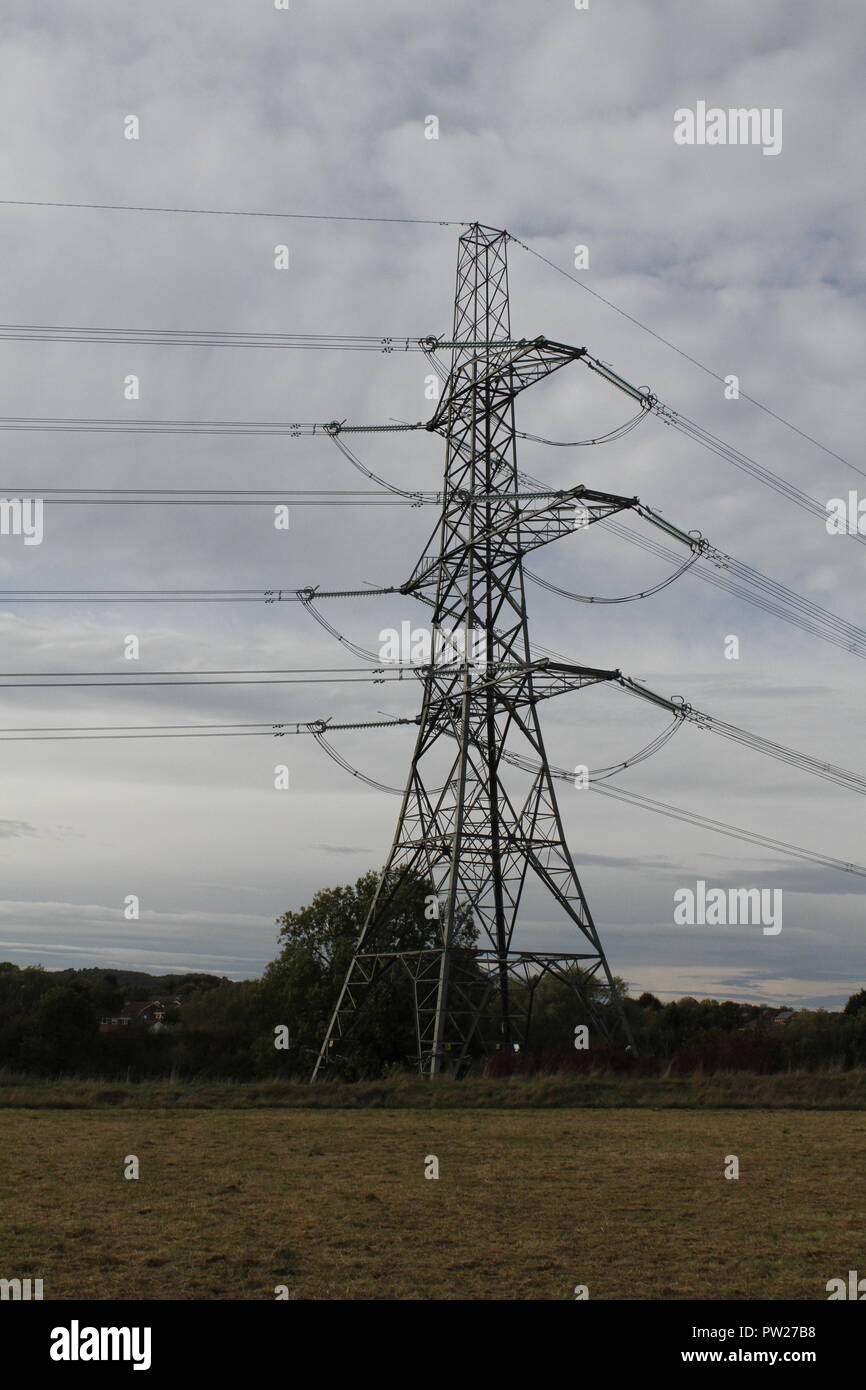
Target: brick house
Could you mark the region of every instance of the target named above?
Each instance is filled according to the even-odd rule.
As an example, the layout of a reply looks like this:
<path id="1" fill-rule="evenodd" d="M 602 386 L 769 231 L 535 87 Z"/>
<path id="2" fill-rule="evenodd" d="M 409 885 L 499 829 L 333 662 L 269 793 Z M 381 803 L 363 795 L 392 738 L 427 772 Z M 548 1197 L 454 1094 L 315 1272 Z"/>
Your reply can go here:
<path id="1" fill-rule="evenodd" d="M 105 1016 L 100 1019 L 99 1032 L 120 1032 L 130 1028 L 158 1031 L 162 1028 L 167 1011 L 180 1006 L 181 1002 L 178 998 L 168 998 L 163 1000 L 143 1001 L 132 1001 L 125 1004 L 119 1014 Z"/>

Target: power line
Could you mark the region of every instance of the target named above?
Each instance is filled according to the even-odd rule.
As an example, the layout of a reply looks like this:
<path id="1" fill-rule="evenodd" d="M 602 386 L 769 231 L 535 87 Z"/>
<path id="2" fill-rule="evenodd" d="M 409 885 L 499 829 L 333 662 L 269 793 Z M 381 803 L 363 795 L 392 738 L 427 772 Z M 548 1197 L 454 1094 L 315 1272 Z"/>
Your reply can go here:
<path id="1" fill-rule="evenodd" d="M 424 340 L 405 335 L 296 334 L 241 331 L 168 329 L 116 328 L 23 324 L 2 324 L 0 328 L 0 341 L 45 342 L 158 346 L 245 347 L 313 350 L 375 351 L 385 354 L 426 351 Z"/>
<path id="2" fill-rule="evenodd" d="M 381 490 L 338 490 L 316 489 L 303 490 L 289 489 L 172 488 L 44 487 L 28 484 L 24 486 L 0 485 L 0 492 L 8 497 L 25 495 L 43 498 L 57 496 L 98 496 L 138 498 L 152 496 L 162 499 L 174 496 L 248 498 L 269 501 L 296 501 L 303 498 L 360 498 L 381 496 Z M 412 498 L 419 497 L 432 501 L 441 500 L 441 493 L 411 493 Z"/>
<path id="3" fill-rule="evenodd" d="M 99 590 L 89 589 L 0 590 L 0 601 L 28 603 L 86 602 L 117 602 L 142 603 L 184 602 L 260 602 L 267 604 L 282 602 L 300 602 L 310 607 L 310 599 L 337 597 L 366 598 L 402 592 L 398 586 L 338 591 L 320 591 L 314 588 L 219 589 L 213 588 L 191 590 L 175 589 L 130 590 L 114 589 Z"/>
<path id="4" fill-rule="evenodd" d="M 591 438 L 565 441 L 553 440 L 547 437 L 521 431 L 515 431 L 517 437 L 532 442 L 555 448 L 566 448 L 594 446 L 606 443 L 618 441 L 630 433 L 647 418 L 650 412 L 643 406 L 638 413 L 628 419 L 622 424 L 599 436 Z"/>
<path id="5" fill-rule="evenodd" d="M 424 674 L 430 666 L 410 665 L 392 669 L 385 665 L 368 668 L 301 668 L 237 669 L 191 672 L 172 671 L 55 673 L 12 672 L 0 674 L 0 689 L 87 689 L 195 686 L 229 685 L 391 683 L 402 681 L 406 671 L 411 675 Z M 704 729 L 731 740 L 752 751 L 768 756 L 852 791 L 866 795 L 866 776 L 772 741 L 685 705 L 672 706 L 675 716 L 674 725 L 638 755 L 600 771 L 605 773 L 634 764 L 660 748 L 681 720 L 686 719 Z M 658 698 L 638 684 L 620 676 L 616 682 L 629 695 L 658 702 Z M 352 644 L 329 626 L 332 635 L 351 648 Z M 519 765 L 534 771 L 535 764 L 525 759 Z"/>
<path id="6" fill-rule="evenodd" d="M 684 702 L 664 698 L 645 688 L 641 683 L 616 672 L 610 684 L 630 695 L 673 710 L 702 730 L 712 732 L 738 743 L 752 751 L 773 758 L 859 794 L 866 795 L 866 775 L 840 766 L 777 743 L 699 711 Z M 567 666 L 571 665 L 568 657 L 533 642 L 531 652 L 554 658 Z"/>
<path id="7" fill-rule="evenodd" d="M 702 828 L 755 845 L 764 847 L 785 855 L 857 875 L 866 877 L 866 867 L 819 853 L 766 835 L 761 832 L 745 830 L 739 827 L 618 787 L 591 784 L 590 789 L 618 800 Z M 561 777 L 571 775 L 561 770 L 552 770 L 554 776 Z"/>
<path id="8" fill-rule="evenodd" d="M 21 671 L 0 673 L 0 680 L 10 677 L 80 678 L 123 675 L 133 681 L 140 676 L 231 675 L 308 674 L 371 673 L 385 667 L 364 668 L 355 666 L 350 667 L 302 668 L 231 668 L 194 672 L 179 670 L 134 671 L 119 673 L 110 671 L 60 672 Z M 401 669 L 414 671 L 424 668 L 408 663 L 394 663 Z"/>
<path id="9" fill-rule="evenodd" d="M 601 523 L 622 539 L 675 566 L 674 572 L 656 584 L 636 593 L 618 597 L 582 595 L 558 586 L 525 568 L 524 573 L 529 580 L 550 592 L 575 601 L 598 604 L 617 604 L 651 596 L 667 587 L 690 570 L 703 580 L 806 632 L 861 658 L 866 657 L 866 629 L 860 628 L 749 566 L 711 547 L 695 553 L 684 564 L 678 555 L 652 538 L 640 535 L 612 519 L 604 518 Z M 728 574 L 741 578 L 745 582 L 739 583 Z"/>
<path id="10" fill-rule="evenodd" d="M 95 690 L 118 687 L 137 689 L 141 687 L 156 687 L 309 683 L 347 684 L 352 683 L 393 683 L 423 671 L 423 667 L 407 663 L 392 663 L 370 668 L 354 667 L 300 668 L 235 668 L 193 671 L 178 670 L 110 672 L 0 672 L 0 689 L 72 689 Z"/>
<path id="11" fill-rule="evenodd" d="M 786 763 L 808 773 L 866 796 L 866 775 L 857 772 L 778 743 L 695 709 L 687 704 L 673 704 L 643 687 L 641 683 L 619 676 L 615 683 L 628 694 L 660 703 L 679 710 L 682 717 L 701 729 L 736 742 L 747 749 Z"/>
<path id="12" fill-rule="evenodd" d="M 344 427 L 338 423 L 327 425 L 310 425 L 290 424 L 283 422 L 207 421 L 196 420 L 190 421 L 156 421 L 150 420 L 140 421 L 118 420 L 70 420 L 59 418 L 42 419 L 22 417 L 10 417 L 0 422 L 0 426 L 12 429 L 62 429 L 131 430 L 162 433 L 167 432 L 177 433 L 216 432 L 239 433 L 291 433 L 295 434 L 320 432 L 329 434 L 346 454 L 351 457 L 351 453 L 336 436 Z M 815 772 L 856 790 L 866 790 L 866 783 L 862 788 L 855 783 L 865 781 L 857 775 L 829 764 L 820 764 L 808 755 L 774 744 L 738 729 L 734 726 L 710 720 L 707 716 L 694 715 L 698 722 L 704 721 L 702 726 L 713 728 L 724 736 L 744 744 L 752 751 L 759 751 L 786 761 L 803 770 Z M 669 423 L 675 424 L 700 442 L 714 448 L 717 453 L 723 448 L 726 452 L 721 455 L 727 458 L 729 453 L 737 456 L 729 459 L 739 467 L 747 466 L 746 471 L 759 470 L 753 473 L 764 481 L 773 480 L 769 485 L 776 485 L 776 490 L 787 489 L 786 494 L 792 501 L 797 499 L 792 495 L 800 492 L 767 470 L 764 470 L 752 460 L 718 440 L 689 421 L 662 407 L 658 412 Z M 284 591 L 267 590 L 259 591 L 226 590 L 222 591 L 214 590 L 194 591 L 168 590 L 166 591 L 126 591 L 127 595 L 131 593 L 135 595 L 132 601 L 184 601 L 192 595 L 199 599 L 203 597 L 209 601 L 229 601 L 228 596 L 234 601 L 239 595 L 249 602 L 251 594 L 256 601 L 283 601 Z M 318 596 L 314 590 L 285 591 L 285 601 L 301 601 L 318 621 L 322 621 L 324 626 L 340 641 L 350 646 L 343 637 L 327 624 L 316 611 L 311 601 L 315 597 L 326 597 L 325 593 Z M 142 680 L 136 675 L 136 684 L 167 684 L 248 683 L 294 683 L 294 678 L 290 681 L 263 681 L 257 675 L 254 681 L 241 681 L 233 682 L 200 680 L 201 672 L 196 679 L 196 673 L 182 673 L 186 676 L 192 674 L 193 680 L 150 681 Z M 177 726 L 165 726 L 166 731 L 165 736 L 173 737 L 196 736 L 228 736 L 229 726 L 220 726 L 220 733 L 204 728 L 194 729 L 190 727 L 186 733 Z M 59 592 L 62 596 L 62 601 L 67 601 L 75 591 L 22 591 L 23 596 L 20 601 L 40 601 L 46 592 Z M 393 426 L 366 426 L 347 427 L 355 432 L 372 431 L 394 428 L 411 430 L 421 428 L 421 424 L 407 425 Z M 329 725 L 312 726 L 296 726 L 295 732 L 310 732 L 320 739 Z M 104 733 L 103 736 L 155 737 L 160 736 L 151 729 L 142 732 L 116 733 Z M 403 493 L 372 474 L 368 474 L 381 485 L 405 497 L 414 499 L 418 494 Z M 491 359 L 490 348 L 492 344 L 481 344 L 486 348 L 489 371 L 499 370 L 499 364 Z M 801 493 L 800 498 L 810 505 L 812 510 L 817 506 L 823 516 L 824 512 L 821 504 Z M 97 591 L 100 595 L 96 601 L 105 601 L 104 594 L 110 594 L 112 598 L 120 596 L 124 591 Z M 544 364 L 546 371 L 553 370 L 558 364 L 552 353 Z M 369 675 L 358 674 L 343 678 L 349 680 L 369 680 Z M 131 689 L 131 682 L 121 680 L 106 682 L 102 678 L 100 684 L 125 684 Z M 69 737 L 87 737 L 92 735 L 73 730 L 68 733 Z M 456 309 L 460 311 L 463 301 L 459 293 L 455 301 Z M 254 726 L 235 726 L 248 735 Z M 503 746 L 499 750 L 504 760 L 508 761 L 510 756 Z M 474 345 L 467 341 L 458 345 L 465 349 L 474 349 Z M 382 590 L 370 590 L 369 593 L 402 592 L 402 590 Z M 341 218 L 332 220 L 400 220 L 404 219 L 358 219 Z M 460 498 L 461 504 L 467 504 L 475 499 L 467 496 Z M 441 553 L 439 562 L 440 570 L 444 570 L 445 561 Z M 728 833 L 734 832 L 741 839 L 742 833 L 728 826 Z M 406 724 L 422 722 L 418 719 L 398 721 Z M 172 209 L 128 209 L 133 210 L 170 211 Z M 547 769 L 554 775 L 566 775 L 557 770 Z M 356 725 L 354 726 L 334 726 L 337 727 L 373 727 L 369 725 Z M 679 808 L 668 808 L 666 813 L 677 812 Z M 723 822 L 705 822 L 717 826 L 723 826 Z M 398 677 L 393 673 L 388 673 L 393 678 L 402 678 L 402 671 Z M 459 490 L 454 488 L 454 496 L 459 498 Z M 343 591 L 345 596 L 358 591 Z M 268 731 L 273 732 L 275 728 L 280 726 L 270 726 Z M 472 409 L 482 409 L 476 402 Z M 780 845 L 784 842 L 772 841 L 773 845 Z M 505 494 L 498 500 L 503 501 L 509 494 Z M 651 747 L 659 746 L 658 738 Z M 478 288 L 475 284 L 474 293 L 478 296 Z M 489 417 L 490 411 L 489 405 L 485 407 Z M 832 861 L 839 866 L 842 861 Z M 489 466 L 491 460 L 487 459 L 485 463 Z M 637 694 L 641 694 L 641 690 L 633 690 Z M 486 316 L 490 317 L 489 305 Z M 207 210 L 184 210 L 203 212 Z M 265 214 L 241 214 L 245 215 L 267 215 Z M 443 831 L 443 838 L 447 838 L 447 834 Z M 88 591 L 76 591 L 80 594 Z M 679 813 L 684 816 L 691 813 Z M 764 843 L 770 843 L 765 837 Z M 141 675 L 148 675 L 151 673 L 141 673 Z M 44 685 L 39 688 L 50 688 Z M 446 728 L 443 732 L 451 732 Z M 659 807 L 665 803 L 657 803 Z M 376 345 L 381 348 L 381 342 Z M 360 465 L 363 471 L 368 471 Z M 166 598 L 167 593 L 172 597 Z M 126 727 L 131 730 L 132 725 Z M 50 736 L 64 736 L 54 734 Z M 540 768 L 546 764 L 539 764 Z M 673 343 L 667 345 L 673 347 Z M 525 625 L 525 615 L 523 619 Z M 518 495 L 515 491 L 514 496 Z"/>
<path id="13" fill-rule="evenodd" d="M 815 852 L 765 835 L 761 832 L 747 830 L 617 786 L 613 787 L 596 782 L 589 782 L 589 788 L 624 802 L 703 828 L 749 843 L 769 848 L 786 855 L 803 859 L 866 877 L 866 867 Z M 551 774 L 559 780 L 574 781 L 574 773 L 562 768 L 551 767 Z"/>
<path id="14" fill-rule="evenodd" d="M 403 679 L 402 673 L 384 673 L 378 677 L 364 675 L 356 677 L 279 677 L 271 679 L 258 678 L 200 679 L 187 680 L 169 679 L 160 681 L 136 680 L 134 684 L 121 680 L 108 680 L 97 682 L 75 681 L 58 681 L 50 683 L 32 682 L 10 682 L 0 679 L 0 689 L 74 689 L 95 690 L 121 686 L 131 690 L 143 687 L 171 688 L 185 686 L 212 686 L 310 684 L 345 684 L 356 683 L 377 684 L 392 683 Z"/>
<path id="15" fill-rule="evenodd" d="M 557 586 L 524 567 L 524 575 L 535 584 L 547 591 L 579 602 L 602 605 L 617 605 L 650 597 L 670 586 L 692 567 L 700 556 L 696 550 L 686 561 L 681 563 L 676 571 L 653 586 L 640 591 L 626 595 L 613 597 L 581 595 Z"/>
<path id="16" fill-rule="evenodd" d="M 832 643 L 857 656 L 866 656 L 866 632 L 748 565 L 704 543 L 684 564 L 674 552 L 649 537 L 641 536 L 608 517 L 602 521 L 615 535 L 676 566 L 674 573 L 638 593 L 615 597 L 579 594 L 556 585 L 527 569 L 527 579 L 560 596 L 585 603 L 614 604 L 636 600 L 660 592 L 692 567 L 703 580 L 820 639 Z M 142 591 L 45 590 L 41 591 L 0 591 L 0 597 L 19 602 L 62 602 L 79 598 L 100 603 L 120 599 L 130 602 L 242 602 L 307 601 L 313 591 L 242 590 Z M 374 493 L 283 493 L 284 498 L 366 499 L 415 506 L 441 501 L 441 493 L 406 493 L 367 470 L 350 450 L 344 449 L 346 456 L 368 476 L 398 495 L 379 499 Z M 171 500 L 176 489 L 164 494 L 158 489 L 109 490 L 125 498 L 128 493 L 135 500 Z M 96 489 L 39 489 L 51 499 L 51 494 L 70 492 L 88 498 L 104 491 Z M 236 490 L 228 492 L 230 499 L 267 497 L 266 491 Z M 222 490 L 190 490 L 189 498 L 217 496 Z M 541 489 L 545 485 L 526 474 L 519 475 L 525 483 Z M 365 595 L 384 591 L 367 589 Z M 383 592 L 399 592 L 398 586 Z"/>
<path id="17" fill-rule="evenodd" d="M 444 227 L 457 226 L 466 228 L 473 224 L 465 220 L 324 214 L 291 213 L 250 210 L 208 209 L 165 206 L 84 203 L 55 200 L 0 199 L 0 205 L 27 207 L 46 207 L 59 209 L 104 210 L 194 215 L 277 218 L 281 219 L 435 226 Z M 507 234 L 510 240 L 558 273 L 718 381 L 724 384 L 724 377 L 605 297 L 570 272 L 512 234 Z M 866 476 L 866 472 L 783 417 L 762 402 L 741 391 L 740 396 L 830 456 L 844 463 L 862 476 Z"/>
<path id="18" fill-rule="evenodd" d="M 662 402 L 648 389 L 634 386 L 607 364 L 595 358 L 584 349 L 575 358 L 632 399 L 640 402 L 644 409 L 654 414 L 667 425 L 675 428 L 691 439 L 761 482 L 802 509 L 818 516 L 826 522 L 827 514 L 826 505 L 771 470 L 758 463 L 732 445 L 721 439 Z M 846 533 L 861 543 L 866 543 L 866 537 L 849 529 Z"/>
<path id="19" fill-rule="evenodd" d="M 690 716 L 698 726 L 741 745 L 749 750 L 771 757 L 862 795 L 866 795 L 866 776 L 779 744 L 720 720 L 695 711 Z"/>
<path id="20" fill-rule="evenodd" d="M 827 516 L 827 505 L 812 496 L 711 433 L 692 421 L 667 407 L 654 407 L 661 418 L 685 435 L 741 470 L 760 481 L 801 509 L 811 513 L 826 522 Z M 857 532 L 845 532 L 861 543 L 866 543 L 866 538 Z"/>
<path id="21" fill-rule="evenodd" d="M 0 741 L 59 741 L 210 737 L 235 737 L 246 736 L 281 737 L 285 735 L 312 734 L 330 757 L 336 751 L 327 748 L 323 733 L 415 725 L 419 722 L 417 717 L 339 724 L 324 720 L 289 724 L 264 722 L 240 724 L 124 726 L 15 726 L 0 729 Z M 829 856 L 712 818 L 635 792 L 596 781 L 588 783 L 591 790 L 643 809 L 792 857 L 860 876 L 866 876 L 866 867 Z M 384 791 L 403 795 L 403 789 L 389 787 L 366 776 L 336 755 L 335 760 L 359 780 Z M 551 766 L 551 775 L 560 780 L 573 781 L 573 772 Z M 507 762 L 512 755 L 504 755 Z"/>
<path id="22" fill-rule="evenodd" d="M 289 503 L 293 507 L 344 506 L 379 506 L 420 507 L 434 504 L 437 500 L 434 496 L 423 494 L 396 496 L 372 492 L 321 493 L 307 496 L 295 493 L 269 493 L 265 491 L 226 490 L 222 495 L 216 489 L 148 490 L 120 489 L 64 489 L 28 487 L 0 489 L 4 497 L 32 497 L 51 505 L 112 506 L 275 506 Z"/>
<path id="23" fill-rule="evenodd" d="M 697 710 L 687 704 L 665 699 L 646 689 L 641 684 L 616 672 L 614 684 L 632 696 L 647 700 L 673 710 L 675 717 L 687 719 L 701 729 L 715 733 L 740 744 L 750 751 L 771 757 L 857 793 L 866 795 L 866 776 L 857 772 L 814 757 L 804 752 L 781 745 Z M 375 654 L 353 643 L 329 623 L 317 610 L 312 602 L 306 602 L 305 608 L 337 641 L 360 657 L 375 660 Z M 533 643 L 531 652 L 552 656 L 568 667 L 574 667 L 567 657 Z M 498 669 L 510 669 L 501 665 Z"/>
<path id="24" fill-rule="evenodd" d="M 211 737 L 258 736 L 281 737 L 288 735 L 315 734 L 326 729 L 330 732 L 385 728 L 403 725 L 417 724 L 417 718 L 391 718 L 383 720 L 333 724 L 330 718 L 304 722 L 273 722 L 204 725 L 64 726 L 13 726 L 0 730 L 0 741 L 65 741 L 75 739 L 91 739 L 98 741 L 127 738 Z"/>
<path id="25" fill-rule="evenodd" d="M 597 780 L 589 780 L 589 789 L 642 809 L 647 810 L 754 845 L 770 849 L 781 854 L 853 874 L 866 877 L 866 867 L 830 856 L 754 831 L 716 820 L 696 812 Z M 316 741 L 329 756 L 354 777 L 377 789 L 397 795 L 404 795 L 404 789 L 387 786 L 365 775 L 338 754 L 321 734 L 316 734 Z M 529 772 L 537 772 L 540 765 L 532 759 L 503 750 L 501 754 L 502 760 Z M 562 768 L 551 766 L 550 771 L 553 778 L 574 783 L 574 773 Z M 669 736 L 670 731 L 665 731 L 661 737 Z"/>
<path id="26" fill-rule="evenodd" d="M 452 220 L 352 215 L 290 213 L 284 212 L 193 208 L 172 206 L 127 205 L 73 202 L 57 200 L 29 200 L 0 198 L 0 205 L 27 207 L 45 207 L 62 209 L 104 210 L 214 216 L 277 218 L 291 220 L 313 220 L 317 221 L 387 223 L 408 225 L 453 226 L 469 227 L 468 222 Z"/>
<path id="27" fill-rule="evenodd" d="M 557 586 L 525 568 L 524 573 L 533 582 L 561 596 L 581 602 L 607 603 L 624 602 L 651 595 L 666 587 L 689 569 L 704 580 L 821 639 L 832 643 L 857 656 L 866 656 L 866 631 L 849 622 L 754 568 L 717 549 L 697 532 L 686 532 L 663 523 L 665 519 L 639 504 L 636 513 L 684 541 L 688 539 L 693 551 L 692 558 L 683 565 L 677 554 L 651 537 L 640 535 L 612 517 L 602 518 L 600 523 L 623 540 L 675 565 L 677 571 L 658 584 L 639 593 L 614 599 L 582 595 Z M 544 483 L 522 471 L 519 476 L 524 485 L 544 488 Z M 718 574 L 716 569 L 734 575 L 741 583 Z"/>
<path id="28" fill-rule="evenodd" d="M 833 644 L 858 657 L 866 657 L 866 630 L 842 618 L 733 557 L 711 548 L 698 558 L 692 572 L 700 579 L 753 605 L 819 639 Z M 623 540 L 675 565 L 679 564 L 679 556 L 652 538 L 639 535 L 617 521 L 605 519 L 601 523 Z"/>
<path id="29" fill-rule="evenodd" d="M 724 385 L 726 378 L 657 332 L 604 296 L 573 274 L 518 238 L 509 234 L 511 240 L 530 254 L 601 302 L 716 380 Z M 740 389 L 740 397 L 747 400 L 757 408 L 831 457 L 841 462 L 865 478 L 866 472 L 817 439 L 807 433 L 765 404 Z"/>
<path id="30" fill-rule="evenodd" d="M 331 422 L 245 421 L 172 420 L 99 417 L 0 417 L 0 429 L 12 431 L 138 433 L 175 434 L 274 435 L 296 437 L 311 437 L 317 435 L 335 436 L 342 433 L 375 433 L 411 431 L 424 428 L 424 424 L 347 425 L 343 422 Z"/>

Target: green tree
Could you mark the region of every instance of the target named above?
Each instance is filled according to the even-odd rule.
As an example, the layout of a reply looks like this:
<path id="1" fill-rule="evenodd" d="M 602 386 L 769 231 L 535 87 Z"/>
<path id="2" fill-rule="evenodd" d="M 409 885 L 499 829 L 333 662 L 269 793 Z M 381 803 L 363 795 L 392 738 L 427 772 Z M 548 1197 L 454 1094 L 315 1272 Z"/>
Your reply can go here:
<path id="1" fill-rule="evenodd" d="M 22 968 L 5 961 L 0 967 L 0 1064 L 10 1066 L 27 1065 L 28 1059 L 25 1055 L 25 1041 L 29 1030 L 32 1026 L 33 1015 L 39 999 L 53 987 L 55 983 L 51 975 L 40 966 Z"/>
<path id="2" fill-rule="evenodd" d="M 819 1010 L 802 1010 L 780 1029 L 784 1062 L 793 1068 L 815 1069 L 845 1065 L 845 1040 L 843 1036 L 844 1014 Z"/>
<path id="3" fill-rule="evenodd" d="M 272 1026 L 282 1024 L 289 1028 L 291 1044 L 282 1064 L 308 1074 L 328 1025 L 380 877 L 375 871 L 366 872 L 354 884 L 319 891 L 308 906 L 284 913 L 278 920 L 282 951 L 264 973 L 263 990 L 271 1011 Z M 342 1074 L 378 1074 L 386 1064 L 403 1063 L 417 1050 L 411 982 L 405 970 L 397 961 L 369 993 L 358 1034 L 353 1069 Z M 424 877 L 403 871 L 388 876 L 379 900 L 384 909 L 381 921 L 365 942 L 368 950 L 411 951 L 436 946 L 438 924 L 431 907 L 432 887 Z M 470 914 L 464 910 L 456 927 L 455 946 L 472 946 L 478 934 Z"/>
<path id="4" fill-rule="evenodd" d="M 603 1044 L 606 1040 L 600 1024 L 606 1025 L 611 1037 L 624 1042 L 618 1010 L 613 1006 L 611 993 L 604 978 L 575 966 L 568 969 L 566 979 L 545 972 L 534 985 L 529 1040 L 529 1049 L 533 1054 L 545 1051 L 570 1053 L 573 1049 L 576 1025 L 588 1026 L 590 1048 Z M 512 993 L 515 1012 L 525 1005 L 528 995 L 527 987 L 515 986 Z M 624 1002 L 625 982 L 615 976 L 613 984 L 620 1001 Z"/>
<path id="5" fill-rule="evenodd" d="M 656 996 L 649 992 L 644 992 L 636 1001 L 639 1007 L 660 1011 L 663 1007 L 662 1003 Z"/>
<path id="6" fill-rule="evenodd" d="M 855 1015 L 866 1009 L 866 989 L 861 989 L 850 997 L 845 1004 L 843 1012 L 847 1015 Z"/>
<path id="7" fill-rule="evenodd" d="M 98 1028 L 97 1010 L 87 990 L 69 984 L 50 987 L 38 1000 L 25 1027 L 22 1043 L 22 1059 L 37 1064 L 42 1070 L 74 1071 L 81 1067 L 86 1067 L 94 1054 Z"/>
<path id="8" fill-rule="evenodd" d="M 177 1018 L 181 1026 L 170 1025 L 176 1037 L 175 1060 L 179 1069 L 186 1074 L 215 1075 L 242 1079 L 257 1075 L 257 1044 L 268 1028 L 269 1018 L 262 982 L 257 980 L 234 982 L 224 979 L 216 987 L 198 990 L 182 1009 L 174 1012 L 166 1020 Z"/>

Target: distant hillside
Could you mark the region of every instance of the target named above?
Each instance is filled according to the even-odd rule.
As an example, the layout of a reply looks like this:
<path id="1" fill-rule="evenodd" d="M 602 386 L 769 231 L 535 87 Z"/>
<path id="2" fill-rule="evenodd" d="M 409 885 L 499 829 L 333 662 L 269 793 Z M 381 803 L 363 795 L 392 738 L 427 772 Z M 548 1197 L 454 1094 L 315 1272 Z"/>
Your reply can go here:
<path id="1" fill-rule="evenodd" d="M 223 982 L 225 978 L 206 973 L 162 974 L 156 975 L 145 972 L 108 967 L 89 967 L 77 970 L 69 968 L 50 972 L 56 979 L 69 983 L 76 979 L 85 980 L 91 983 L 106 982 L 123 990 L 127 999 L 143 999 L 157 997 L 161 994 L 175 993 L 214 987 Z"/>

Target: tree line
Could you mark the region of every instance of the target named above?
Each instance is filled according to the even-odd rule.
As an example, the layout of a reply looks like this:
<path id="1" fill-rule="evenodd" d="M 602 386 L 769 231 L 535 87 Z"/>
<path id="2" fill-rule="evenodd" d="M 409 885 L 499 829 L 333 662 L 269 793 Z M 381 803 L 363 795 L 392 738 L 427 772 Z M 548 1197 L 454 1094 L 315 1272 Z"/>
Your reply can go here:
<path id="1" fill-rule="evenodd" d="M 373 870 L 349 885 L 322 890 L 309 904 L 278 919 L 280 950 L 260 979 L 237 982 L 199 974 L 160 977 L 160 991 L 183 1000 L 156 1032 L 131 1025 L 120 1032 L 99 1032 L 100 1018 L 118 1014 L 126 1000 L 147 995 L 146 986 L 124 984 L 121 971 L 54 972 L 0 962 L 0 1069 L 30 1075 L 80 1075 L 110 1079 L 197 1078 L 248 1080 L 269 1078 L 308 1079 L 379 878 Z M 606 986 L 576 970 L 570 982 L 547 975 L 527 986 L 512 986 L 512 1005 L 518 1018 L 531 1006 L 530 1045 L 519 1053 L 498 1043 L 494 1014 L 485 1021 L 487 1047 L 478 1039 L 470 1050 L 470 1067 L 494 1074 L 596 1070 L 637 1073 L 739 1070 L 755 1072 L 866 1067 L 866 988 L 852 995 L 842 1011 L 800 1010 L 781 1023 L 782 1011 L 730 1001 L 684 999 L 666 1004 L 649 993 L 629 998 L 622 980 L 613 982 L 634 1037 L 635 1050 L 605 1041 L 601 1023 L 616 1037 L 618 1012 Z M 395 967 L 371 995 L 363 1027 L 338 1075 L 346 1079 L 371 1078 L 399 1068 L 412 1069 L 416 1049 L 413 999 L 407 976 Z M 403 875 L 396 884 L 386 930 L 389 949 L 418 950 L 435 946 L 437 924 L 430 912 L 431 886 L 421 877 Z M 456 962 L 471 990 L 473 964 L 469 950 L 478 938 L 475 924 L 467 914 L 456 923 Z"/>

